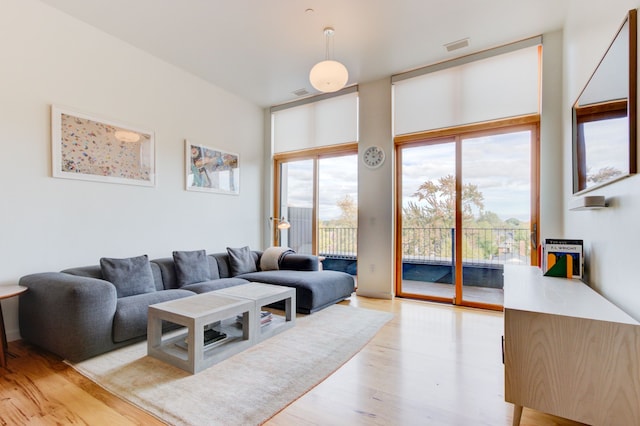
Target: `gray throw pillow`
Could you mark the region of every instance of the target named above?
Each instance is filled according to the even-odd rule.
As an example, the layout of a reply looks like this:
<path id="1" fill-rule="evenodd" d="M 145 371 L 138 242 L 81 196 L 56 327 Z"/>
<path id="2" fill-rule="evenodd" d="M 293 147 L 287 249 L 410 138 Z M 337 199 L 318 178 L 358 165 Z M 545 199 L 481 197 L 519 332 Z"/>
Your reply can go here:
<path id="1" fill-rule="evenodd" d="M 257 271 L 256 261 L 249 246 L 246 246 L 241 248 L 231 248 L 227 247 L 227 251 L 231 270 L 231 275 L 234 276 L 241 274 Z"/>
<path id="2" fill-rule="evenodd" d="M 156 291 L 152 270 L 147 255 L 122 259 L 110 258 L 100 258 L 101 271 L 104 278 L 113 284 L 116 288 L 118 298 L 139 294 L 154 292 Z"/>
<path id="3" fill-rule="evenodd" d="M 174 251 L 173 256 L 178 284 L 179 288 L 180 287 L 190 284 L 203 282 L 213 279 L 205 250 L 199 250 L 195 251 Z"/>

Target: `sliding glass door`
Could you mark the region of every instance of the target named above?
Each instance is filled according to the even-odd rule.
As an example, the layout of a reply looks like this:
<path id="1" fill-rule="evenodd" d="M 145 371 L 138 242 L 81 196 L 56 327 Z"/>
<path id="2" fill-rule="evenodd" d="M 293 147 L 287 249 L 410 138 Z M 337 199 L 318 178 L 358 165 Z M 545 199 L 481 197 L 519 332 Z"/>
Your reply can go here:
<path id="1" fill-rule="evenodd" d="M 532 131 L 526 130 L 461 137 L 462 201 L 462 242 L 462 299 L 467 302 L 502 306 L 503 302 L 503 264 L 528 265 L 532 264 L 530 235 L 532 227 L 532 177 L 531 173 Z"/>
<path id="2" fill-rule="evenodd" d="M 399 160 L 402 169 L 401 192 L 402 201 L 401 214 L 401 223 L 402 277 L 400 290 L 401 294 L 417 294 L 429 297 L 434 300 L 451 301 L 455 296 L 455 256 L 454 249 L 456 152 L 455 140 L 445 139 L 403 147 L 398 152 Z"/>
<path id="3" fill-rule="evenodd" d="M 537 238 L 537 145 L 537 122 L 532 124 L 482 128 L 454 133 L 450 136 L 429 138 L 397 144 L 398 184 L 397 280 L 396 293 L 400 296 L 420 298 L 464 305 L 500 309 L 503 303 L 502 271 L 504 264 L 537 265 L 535 245 Z"/>
<path id="4" fill-rule="evenodd" d="M 274 239 L 277 245 L 288 247 L 301 254 L 314 254 L 314 218 L 315 214 L 314 205 L 314 186 L 315 166 L 312 158 L 282 162 L 279 167 L 280 185 L 280 201 L 278 218 L 284 218 L 292 225 L 287 229 L 279 229 L 276 222 L 274 227 L 276 234 Z"/>
<path id="5" fill-rule="evenodd" d="M 357 144 L 346 144 L 341 146 L 297 152 L 293 154 L 280 154 L 275 157 L 276 183 L 276 205 L 275 217 L 287 219 L 291 226 L 285 230 L 279 230 L 274 225 L 274 241 L 283 246 L 288 246 L 298 253 L 318 254 L 326 258 L 325 265 L 354 272 L 357 253 L 357 169 L 358 165 Z"/>

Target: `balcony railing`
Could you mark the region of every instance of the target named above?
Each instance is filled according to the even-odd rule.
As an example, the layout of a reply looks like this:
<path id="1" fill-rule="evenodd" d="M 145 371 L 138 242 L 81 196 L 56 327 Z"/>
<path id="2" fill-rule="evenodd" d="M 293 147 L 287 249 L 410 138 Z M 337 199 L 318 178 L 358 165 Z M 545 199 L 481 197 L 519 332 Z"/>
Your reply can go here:
<path id="1" fill-rule="evenodd" d="M 343 228 L 334 227 L 332 228 L 320 227 L 318 236 L 319 248 L 319 254 L 326 257 L 343 258 L 355 258 L 357 253 L 357 228 Z"/>
<path id="2" fill-rule="evenodd" d="M 514 263 L 529 264 L 530 254 L 530 235 L 528 229 L 506 228 L 463 228 L 463 263 L 480 265 Z M 402 256 L 404 262 L 429 263 L 451 263 L 454 256 L 454 228 L 402 228 Z M 319 252 L 322 256 L 337 258 L 355 258 L 357 254 L 357 228 L 337 228 L 319 227 Z"/>

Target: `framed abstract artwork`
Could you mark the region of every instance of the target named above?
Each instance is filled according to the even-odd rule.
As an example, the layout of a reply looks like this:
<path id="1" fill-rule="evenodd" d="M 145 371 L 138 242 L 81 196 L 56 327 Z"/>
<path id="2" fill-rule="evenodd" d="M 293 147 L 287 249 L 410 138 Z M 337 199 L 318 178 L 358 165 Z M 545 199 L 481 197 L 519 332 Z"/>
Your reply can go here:
<path id="1" fill-rule="evenodd" d="M 186 173 L 186 190 L 193 191 L 209 192 L 238 195 L 239 193 L 239 180 L 240 176 L 239 161 L 239 155 L 219 149 L 193 143 L 186 140 L 185 145 Z"/>
<path id="2" fill-rule="evenodd" d="M 155 186 L 155 143 L 154 132 L 91 116 L 84 113 L 53 105 L 52 110 L 52 177 L 145 186 Z"/>

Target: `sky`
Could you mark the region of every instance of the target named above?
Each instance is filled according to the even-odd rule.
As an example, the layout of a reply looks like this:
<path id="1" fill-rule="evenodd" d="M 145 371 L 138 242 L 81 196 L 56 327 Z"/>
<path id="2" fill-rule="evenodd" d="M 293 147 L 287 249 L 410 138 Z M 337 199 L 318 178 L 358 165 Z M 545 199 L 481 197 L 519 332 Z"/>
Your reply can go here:
<path id="1" fill-rule="evenodd" d="M 341 215 L 341 210 L 336 203 L 348 193 L 357 203 L 357 175 L 358 159 L 357 154 L 352 155 L 321 159 L 319 165 L 319 217 L 320 221 L 335 219 Z M 288 162 L 288 192 L 289 196 L 288 203 L 289 207 L 312 207 L 313 199 L 312 189 L 313 181 L 312 160 Z"/>
<path id="2" fill-rule="evenodd" d="M 529 132 L 520 132 L 496 136 L 463 140 L 463 183 L 477 184 L 484 197 L 485 211 L 492 211 L 502 219 L 516 218 L 524 222 L 530 222 L 530 139 Z M 402 202 L 405 206 L 410 200 L 417 201 L 413 195 L 421 184 L 428 180 L 436 181 L 440 177 L 455 173 L 454 143 L 407 148 L 403 149 L 403 187 Z M 358 158 L 354 155 L 320 160 L 319 170 L 320 182 L 320 199 L 319 220 L 335 219 L 340 216 L 341 211 L 337 206 L 337 201 L 349 193 L 357 201 L 357 176 Z M 289 162 L 289 206 L 312 207 L 312 160 Z"/>
<path id="3" fill-rule="evenodd" d="M 530 221 L 530 137 L 528 131 L 509 134 L 463 140 L 462 153 L 463 185 L 469 183 L 477 185 L 484 198 L 484 211 L 492 211 L 502 219 L 516 218 L 525 222 Z M 402 202 L 405 207 L 409 201 L 418 201 L 413 195 L 422 183 L 428 181 L 436 182 L 439 178 L 450 174 L 455 175 L 455 145 L 451 143 L 407 148 L 403 149 Z"/>
<path id="4" fill-rule="evenodd" d="M 628 120 L 625 116 L 624 118 L 587 122 L 583 124 L 586 149 L 587 154 L 586 157 L 587 175 L 596 174 L 600 170 L 606 167 L 612 167 L 620 171 L 624 174 L 628 174 L 629 164 L 629 146 L 628 142 L 629 124 Z M 595 184 L 591 182 L 587 182 L 587 187 Z"/>

